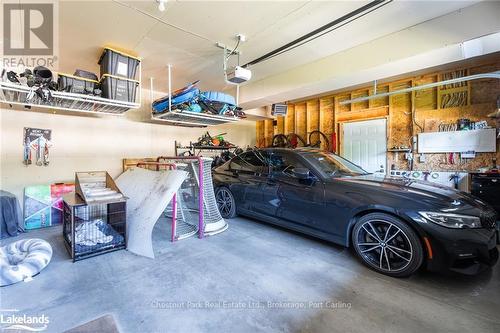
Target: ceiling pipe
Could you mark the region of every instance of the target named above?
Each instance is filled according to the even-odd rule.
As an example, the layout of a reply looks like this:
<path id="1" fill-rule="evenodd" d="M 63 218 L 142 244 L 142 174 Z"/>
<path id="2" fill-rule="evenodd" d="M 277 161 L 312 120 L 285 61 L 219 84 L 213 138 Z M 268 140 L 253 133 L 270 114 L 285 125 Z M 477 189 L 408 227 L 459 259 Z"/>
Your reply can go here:
<path id="1" fill-rule="evenodd" d="M 171 64 L 168 64 L 168 93 L 169 99 L 168 104 L 169 112 L 173 111 L 172 110 L 171 108 L 172 106 L 172 78 L 171 71 L 172 73 L 172 68 Z"/>
<path id="2" fill-rule="evenodd" d="M 393 95 L 407 93 L 420 90 L 432 88 L 448 84 L 451 84 L 468 81 L 479 79 L 500 79 L 500 71 L 495 71 L 495 72 L 476 74 L 453 79 L 447 80 L 426 84 L 403 89 L 379 94 L 375 94 L 370 96 L 361 97 L 353 99 L 341 101 L 339 104 L 344 105 L 361 102 L 373 99 L 391 96 Z"/>

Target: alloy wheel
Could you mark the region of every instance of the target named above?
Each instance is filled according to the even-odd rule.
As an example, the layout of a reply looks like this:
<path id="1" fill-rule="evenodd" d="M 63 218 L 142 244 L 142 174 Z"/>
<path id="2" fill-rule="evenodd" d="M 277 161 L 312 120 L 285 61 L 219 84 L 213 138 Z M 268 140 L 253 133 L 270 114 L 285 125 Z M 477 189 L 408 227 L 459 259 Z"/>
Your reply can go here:
<path id="1" fill-rule="evenodd" d="M 355 236 L 359 254 L 368 264 L 382 271 L 393 273 L 404 270 L 411 262 L 414 256 L 412 245 L 408 236 L 402 229 L 392 222 L 384 220 L 369 220 L 364 222 L 358 230 Z"/>
<path id="2" fill-rule="evenodd" d="M 217 191 L 216 196 L 216 201 L 220 212 L 223 216 L 224 217 L 230 217 L 234 207 L 233 208 L 234 202 L 232 196 L 232 195 L 228 189 L 224 188 L 221 188 Z"/>

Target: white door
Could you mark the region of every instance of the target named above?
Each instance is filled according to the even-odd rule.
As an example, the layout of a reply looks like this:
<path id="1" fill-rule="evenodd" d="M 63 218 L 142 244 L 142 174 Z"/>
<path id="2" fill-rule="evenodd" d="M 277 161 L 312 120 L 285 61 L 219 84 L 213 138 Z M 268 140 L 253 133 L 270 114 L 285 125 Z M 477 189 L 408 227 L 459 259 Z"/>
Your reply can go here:
<path id="1" fill-rule="evenodd" d="M 385 174 L 386 166 L 386 119 L 378 119 L 374 120 L 345 123 L 343 125 L 343 133 L 342 156 L 360 166 L 367 171 L 373 173 L 379 173 L 382 168 Z"/>

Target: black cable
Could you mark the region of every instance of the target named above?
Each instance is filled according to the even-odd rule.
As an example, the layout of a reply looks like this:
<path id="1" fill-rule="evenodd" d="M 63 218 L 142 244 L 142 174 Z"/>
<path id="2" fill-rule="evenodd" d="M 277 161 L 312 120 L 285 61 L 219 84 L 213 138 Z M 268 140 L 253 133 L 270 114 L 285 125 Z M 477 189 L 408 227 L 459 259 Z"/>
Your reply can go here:
<path id="1" fill-rule="evenodd" d="M 227 61 L 228 61 L 230 56 L 233 55 L 234 51 L 235 52 L 238 47 L 240 43 L 240 39 L 239 37 L 236 45 L 232 51 L 227 55 L 226 60 Z"/>
<path id="2" fill-rule="evenodd" d="M 339 18 L 332 21 L 325 25 L 282 46 L 242 66 L 245 67 L 250 66 L 269 59 L 274 56 L 286 52 L 315 39 L 340 27 L 371 12 L 376 9 L 380 8 L 393 1 L 391 0 L 388 1 L 384 0 L 375 0 Z M 342 22 L 342 26 L 334 27 Z M 326 33 L 326 29 L 330 29 Z M 348 22 L 343 22 L 350 19 Z M 362 15 L 355 17 L 360 14 Z"/>

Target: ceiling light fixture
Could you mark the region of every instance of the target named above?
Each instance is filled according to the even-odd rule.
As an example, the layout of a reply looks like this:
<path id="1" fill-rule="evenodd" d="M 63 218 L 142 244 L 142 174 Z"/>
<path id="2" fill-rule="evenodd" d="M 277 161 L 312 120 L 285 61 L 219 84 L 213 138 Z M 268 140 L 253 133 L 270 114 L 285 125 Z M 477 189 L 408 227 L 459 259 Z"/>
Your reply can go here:
<path id="1" fill-rule="evenodd" d="M 162 12 L 165 11 L 165 3 L 168 1 L 166 0 L 155 0 L 159 3 L 158 8 L 158 10 Z"/>

